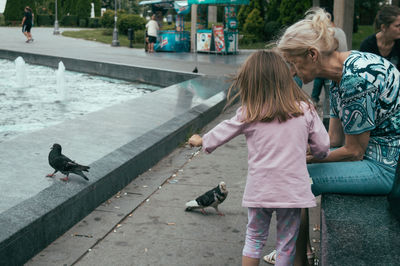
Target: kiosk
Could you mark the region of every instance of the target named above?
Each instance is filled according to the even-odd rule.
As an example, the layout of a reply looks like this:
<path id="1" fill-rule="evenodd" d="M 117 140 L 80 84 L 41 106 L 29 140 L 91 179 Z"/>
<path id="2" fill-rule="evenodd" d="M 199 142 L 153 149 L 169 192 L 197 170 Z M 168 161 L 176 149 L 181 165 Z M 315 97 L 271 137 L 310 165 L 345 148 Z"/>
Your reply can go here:
<path id="1" fill-rule="evenodd" d="M 154 46 L 155 51 L 176 52 L 190 52 L 190 32 L 184 30 L 184 23 L 183 19 L 186 14 L 190 12 L 190 7 L 186 0 L 182 1 L 150 0 L 145 1 L 141 1 L 138 5 L 150 5 L 153 13 L 156 14 L 160 14 L 160 12 L 162 17 L 166 13 L 168 9 L 175 9 L 177 16 L 176 14 L 175 30 L 160 30 L 158 33 L 157 41 Z"/>
<path id="2" fill-rule="evenodd" d="M 195 51 L 200 52 L 210 52 L 223 54 L 238 53 L 238 26 L 237 13 L 239 5 L 245 5 L 249 4 L 249 0 L 188 0 L 188 5 L 194 4 L 198 5 L 196 28 L 191 30 L 195 30 L 196 39 L 195 43 L 196 47 Z M 224 26 L 218 25 L 213 26 L 212 29 L 207 29 L 207 20 L 205 19 L 207 16 L 207 9 L 208 5 L 221 5 L 225 6 L 224 11 Z"/>

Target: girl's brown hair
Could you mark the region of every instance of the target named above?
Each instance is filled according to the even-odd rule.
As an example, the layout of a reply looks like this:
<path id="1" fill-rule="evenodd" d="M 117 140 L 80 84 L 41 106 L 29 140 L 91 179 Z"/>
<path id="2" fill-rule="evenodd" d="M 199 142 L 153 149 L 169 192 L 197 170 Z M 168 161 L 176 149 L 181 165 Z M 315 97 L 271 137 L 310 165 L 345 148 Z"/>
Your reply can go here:
<path id="1" fill-rule="evenodd" d="M 374 22 L 376 30 L 380 31 L 381 30 L 381 26 L 384 25 L 388 27 L 396 20 L 399 15 L 400 17 L 400 8 L 396 6 L 392 5 L 387 5 L 389 6 L 383 6 L 378 12 L 375 18 Z"/>
<path id="2" fill-rule="evenodd" d="M 288 66 L 280 55 L 276 52 L 272 50 L 263 50 L 252 53 L 239 70 L 228 92 L 228 105 L 239 97 L 243 108 L 243 122 L 253 122 L 257 121 L 268 122 L 278 119 L 279 122 L 283 122 L 293 117 L 304 115 L 299 102 L 305 102 L 311 108 L 309 97 L 302 89 L 300 89 L 293 79 Z"/>

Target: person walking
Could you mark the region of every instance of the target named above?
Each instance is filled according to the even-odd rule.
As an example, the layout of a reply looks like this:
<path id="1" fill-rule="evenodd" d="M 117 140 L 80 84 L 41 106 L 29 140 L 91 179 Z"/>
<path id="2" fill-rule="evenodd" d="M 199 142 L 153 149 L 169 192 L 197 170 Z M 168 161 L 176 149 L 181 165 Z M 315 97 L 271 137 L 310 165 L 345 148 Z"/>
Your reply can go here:
<path id="1" fill-rule="evenodd" d="M 148 40 L 149 46 L 147 51 L 151 53 L 154 52 L 154 44 L 156 43 L 159 29 L 159 26 L 156 20 L 155 19 L 155 15 L 154 13 L 151 17 L 151 19 L 146 25 Z"/>
<path id="2" fill-rule="evenodd" d="M 210 153 L 241 133 L 246 137 L 248 149 L 248 172 L 246 185 L 243 197 L 242 205 L 248 208 L 248 220 L 245 243 L 242 254 L 242 265 L 247 266 L 258 265 L 263 247 L 267 239 L 272 212 L 276 212 L 277 220 L 277 247 L 276 265 L 285 266 L 293 264 L 295 253 L 295 243 L 299 229 L 301 208 L 316 206 L 315 198 L 311 191 L 310 181 L 306 165 L 306 153 L 308 145 L 312 154 L 317 158 L 325 158 L 329 151 L 329 137 L 310 99 L 299 87 L 295 82 L 286 63 L 277 52 L 270 50 L 261 50 L 250 55 L 237 74 L 228 92 L 228 105 L 240 96 L 241 106 L 233 118 L 222 122 L 202 137 L 195 134 L 189 140 L 190 146 L 202 146 L 202 151 Z"/>
<path id="3" fill-rule="evenodd" d="M 400 153 L 400 73 L 396 66 L 384 58 L 371 53 L 367 53 L 353 50 L 344 52 L 337 51 L 338 41 L 335 37 L 331 22 L 325 11 L 320 8 L 316 8 L 308 11 L 305 18 L 287 28 L 277 43 L 277 48 L 304 83 L 309 83 L 317 77 L 325 78 L 332 81 L 329 87 L 330 95 L 330 109 L 329 132 L 331 147 L 336 149 L 332 150 L 327 157 L 322 160 L 311 155 L 307 156 L 308 170 L 313 181 L 312 190 L 315 196 L 325 193 L 384 195 L 389 193 L 392 188 L 395 175 L 395 170 Z M 307 234 L 300 234 L 297 243 L 296 265 L 307 265 L 306 254 L 311 252 Z M 308 223 L 307 211 L 304 213 L 302 222 Z M 303 228 L 309 228 L 307 223 Z"/>
<path id="4" fill-rule="evenodd" d="M 383 57 L 388 60 L 395 65 L 400 71 L 400 8 L 396 6 L 390 5 L 381 8 L 378 12 L 375 19 L 375 27 L 378 32 L 369 36 L 361 43 L 360 47 L 360 51 L 372 53 L 376 54 Z"/>
<path id="5" fill-rule="evenodd" d="M 27 38 L 26 43 L 33 42 L 33 39 L 31 34 L 31 30 L 33 23 L 33 16 L 32 9 L 28 6 L 26 6 L 24 10 L 24 16 L 21 23 L 23 33 L 26 37 Z"/>

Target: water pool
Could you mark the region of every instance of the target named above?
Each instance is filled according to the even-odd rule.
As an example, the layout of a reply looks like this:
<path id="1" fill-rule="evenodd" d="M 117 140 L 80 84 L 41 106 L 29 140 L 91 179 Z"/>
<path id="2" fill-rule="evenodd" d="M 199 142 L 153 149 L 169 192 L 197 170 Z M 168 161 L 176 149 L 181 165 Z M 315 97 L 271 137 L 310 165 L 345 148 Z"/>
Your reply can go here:
<path id="1" fill-rule="evenodd" d="M 60 86 L 57 82 L 57 70 L 48 67 L 24 64 L 24 72 L 21 81 L 21 73 L 17 73 L 16 62 L 7 60 L 0 59 L 0 142 L 13 138 L 19 135 L 37 130 L 102 109 L 145 94 L 160 89 L 160 87 L 87 74 L 69 71 L 62 72 L 64 85 Z"/>

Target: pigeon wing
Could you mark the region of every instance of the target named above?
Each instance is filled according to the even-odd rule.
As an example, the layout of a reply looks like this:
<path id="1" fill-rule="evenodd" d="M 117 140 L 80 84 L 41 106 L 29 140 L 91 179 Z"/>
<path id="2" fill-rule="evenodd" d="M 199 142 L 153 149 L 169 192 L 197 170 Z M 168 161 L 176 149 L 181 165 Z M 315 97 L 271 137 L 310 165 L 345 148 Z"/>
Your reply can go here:
<path id="1" fill-rule="evenodd" d="M 196 198 L 197 203 L 201 206 L 206 207 L 207 207 L 214 203 L 215 201 L 214 192 L 215 191 L 211 190 Z"/>
<path id="2" fill-rule="evenodd" d="M 63 172 L 68 172 L 68 163 L 71 162 L 72 162 L 69 158 L 63 155 L 58 155 L 60 156 L 53 157 L 49 162 L 52 167 L 56 170 Z"/>

